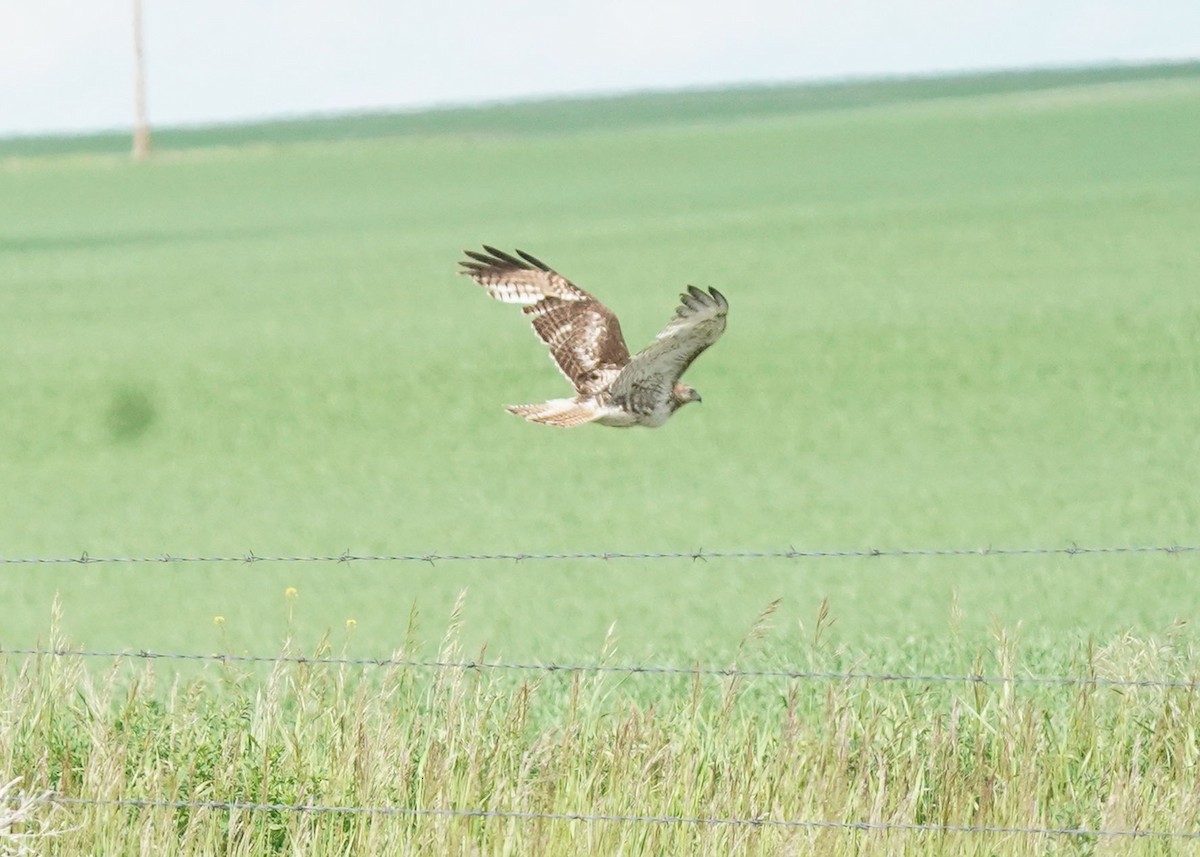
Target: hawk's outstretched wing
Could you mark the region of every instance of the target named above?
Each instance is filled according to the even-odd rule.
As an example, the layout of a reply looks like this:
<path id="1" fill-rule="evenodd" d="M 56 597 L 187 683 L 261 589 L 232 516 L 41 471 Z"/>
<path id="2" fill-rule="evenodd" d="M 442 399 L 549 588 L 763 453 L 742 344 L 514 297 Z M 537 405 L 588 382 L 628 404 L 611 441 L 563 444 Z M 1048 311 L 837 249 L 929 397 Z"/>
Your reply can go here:
<path id="1" fill-rule="evenodd" d="M 615 400 L 638 401 L 666 399 L 683 373 L 699 354 L 716 342 L 725 330 L 728 304 L 723 295 L 713 287 L 706 292 L 689 285 L 688 291 L 680 296 L 682 304 L 664 330 L 657 336 L 655 341 L 635 355 L 610 388 Z"/>
<path id="2" fill-rule="evenodd" d="M 541 340 L 549 346 L 551 357 L 579 394 L 590 396 L 608 387 L 631 359 L 616 316 L 603 304 L 531 255 L 517 249 L 518 258 L 484 244 L 485 253 L 465 251 L 469 259 L 461 262 L 463 273 L 485 288 L 490 296 L 503 302 L 523 305 L 523 312 L 530 316 L 535 331 Z"/>

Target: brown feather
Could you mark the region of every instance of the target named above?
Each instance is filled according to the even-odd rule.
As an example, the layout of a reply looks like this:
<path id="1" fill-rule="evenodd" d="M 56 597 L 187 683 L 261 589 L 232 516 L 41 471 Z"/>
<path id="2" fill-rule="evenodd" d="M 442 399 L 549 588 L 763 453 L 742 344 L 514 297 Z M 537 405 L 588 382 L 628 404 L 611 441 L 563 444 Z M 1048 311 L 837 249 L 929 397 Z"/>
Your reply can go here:
<path id="1" fill-rule="evenodd" d="M 599 418 L 597 411 L 583 403 L 573 403 L 564 408 L 560 402 L 553 401 L 540 404 L 512 405 L 505 407 L 508 412 L 530 421 L 563 428 L 570 428 L 586 424 Z"/>
<path id="2" fill-rule="evenodd" d="M 630 355 L 615 314 L 589 294 L 531 255 L 518 250 L 519 258 L 484 244 L 485 253 L 464 251 L 471 261 L 460 262 L 464 273 L 488 290 L 489 295 L 501 301 L 525 304 L 522 311 L 530 316 L 535 333 L 549 348 L 552 359 L 580 395 L 593 395 L 607 387 L 629 361 Z"/>

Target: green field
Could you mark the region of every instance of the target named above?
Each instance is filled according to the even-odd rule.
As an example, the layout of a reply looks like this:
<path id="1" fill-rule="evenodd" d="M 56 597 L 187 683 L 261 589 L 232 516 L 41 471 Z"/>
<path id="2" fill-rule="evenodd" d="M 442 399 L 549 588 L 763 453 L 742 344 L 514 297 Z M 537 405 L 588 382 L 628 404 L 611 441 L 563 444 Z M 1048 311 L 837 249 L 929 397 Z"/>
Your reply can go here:
<path id="1" fill-rule="evenodd" d="M 128 163 L 119 138 L 0 142 L 0 557 L 188 556 L 807 550 L 1200 544 L 1200 64 L 1165 67 L 701 93 L 167 132 L 152 163 Z M 57 596 L 66 640 L 84 648 L 276 654 L 288 637 L 308 651 L 329 631 L 334 648 L 354 657 L 436 654 L 456 598 L 466 592 L 458 645 L 500 660 L 595 662 L 612 627 L 609 662 L 917 671 L 998 670 L 996 629 L 1018 641 L 1020 671 L 1051 675 L 1075 670 L 1093 652 L 1170 640 L 1184 678 L 1191 669 L 1199 553 L 728 560 L 0 565 L 0 644 L 11 649 L 45 640 Z M 617 310 L 632 348 L 647 343 L 668 319 L 683 285 L 717 286 L 731 301 L 728 334 L 688 372 L 705 399 L 658 430 L 552 430 L 507 416 L 500 406 L 564 395 L 567 388 L 516 310 L 490 302 L 454 269 L 463 249 L 485 242 L 535 253 Z M 685 709 L 687 686 L 643 678 L 605 690 L 605 704 Z M 814 645 L 813 628 L 824 601 L 834 621 Z M 742 645 L 760 612 L 778 598 L 778 610 Z M 0 766 L 22 774 L 12 743 Z M 164 685 L 177 667 L 155 665 Z"/>

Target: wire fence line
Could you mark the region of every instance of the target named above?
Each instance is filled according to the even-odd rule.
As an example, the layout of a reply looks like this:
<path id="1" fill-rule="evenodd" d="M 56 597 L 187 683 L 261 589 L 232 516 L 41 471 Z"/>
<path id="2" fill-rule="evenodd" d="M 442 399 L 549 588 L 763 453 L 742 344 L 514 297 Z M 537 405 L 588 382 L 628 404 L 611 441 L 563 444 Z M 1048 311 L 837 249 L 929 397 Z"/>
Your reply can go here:
<path id="1" fill-rule="evenodd" d="M 831 671 L 664 665 L 583 663 L 565 664 L 461 660 L 454 661 L 383 657 L 356 657 L 166 652 L 144 650 L 88 650 L 65 647 L 45 648 L 0 647 L 0 656 L 7 655 L 124 659 L 203 661 L 227 663 L 285 663 L 497 671 L 685 676 L 707 676 L 806 680 L 1070 686 L 1193 688 L 1200 686 L 1200 679 L 1127 679 L 1086 676 L 1009 676 L 978 674 L 911 674 L 875 671 Z M 835 550 L 795 550 L 652 552 L 465 554 L 366 554 L 259 556 L 251 552 L 241 556 L 194 555 L 122 556 L 94 557 L 85 552 L 80 557 L 0 557 L 0 565 L 69 564 L 259 563 L 443 562 L 573 560 L 615 560 L 804 559 L 942 556 L 964 556 L 1165 554 L 1200 553 L 1200 545 L 1072 546 L 1062 547 L 879 549 Z"/>
<path id="2" fill-rule="evenodd" d="M 763 669 L 729 667 L 588 663 L 526 663 L 495 661 L 367 657 L 158 652 L 147 650 L 92 650 L 68 648 L 11 648 L 0 645 L 0 656 L 190 661 L 225 663 L 395 667 L 437 670 L 531 672 L 568 675 L 603 674 L 822 681 L 1114 688 L 1200 688 L 1200 679 L 1131 679 L 1094 676 L 1042 676 Z M 229 800 L 187 800 L 70 796 L 50 792 L 24 799 L 43 804 L 144 809 L 420 817 L 481 818 L 590 824 L 671 825 L 944 834 L 990 834 L 1085 839 L 1121 839 L 1200 840 L 1200 831 L 838 820 L 616 814 L 596 812 L 543 812 L 517 809 L 443 808 L 272 803 Z M 653 552 L 441 554 L 364 554 L 259 556 L 251 552 L 240 556 L 198 555 L 38 557 L 0 557 L 0 565 L 251 563 L 420 563 L 496 561 L 730 560 L 1012 556 L 1158 554 L 1200 553 L 1200 545 L 1070 546 L 1056 547 L 815 550 L 762 550 Z"/>
<path id="3" fill-rule="evenodd" d="M 1200 544 L 1082 546 L 1074 543 L 1066 546 L 1033 547 L 915 548 L 864 548 L 840 550 L 805 549 L 723 550 L 698 549 L 689 551 L 654 552 L 619 551 L 543 553 L 534 552 L 492 553 L 356 554 L 347 550 L 340 554 L 310 555 L 258 555 L 251 551 L 241 555 L 178 555 L 169 553 L 137 556 L 91 556 L 87 551 L 78 556 L 14 557 L 0 556 L 0 565 L 119 564 L 292 563 L 422 563 L 426 564 L 494 561 L 519 562 L 557 561 L 672 560 L 739 560 L 942 557 L 1033 556 L 1064 555 L 1179 554 L 1200 552 Z"/>
<path id="4" fill-rule="evenodd" d="M 1032 826 L 1016 826 L 906 822 L 782 819 L 766 816 L 749 818 L 735 817 L 671 816 L 622 814 L 555 812 L 474 808 L 414 808 L 410 807 L 265 803 L 239 801 L 72 797 L 50 792 L 33 798 L 36 802 L 63 805 L 149 809 L 237 811 L 418 817 L 486 818 L 591 823 L 644 824 L 806 829 L 836 829 L 852 831 L 875 831 L 1020 835 L 1084 838 L 1146 838 L 1191 840 L 1200 839 L 1200 831 Z"/>
<path id="5" fill-rule="evenodd" d="M 22 656 L 91 658 L 113 660 L 175 660 L 225 663 L 318 665 L 364 667 L 391 667 L 455 671 L 540 672 L 552 674 L 615 674 L 701 678 L 705 677 L 843 682 L 855 681 L 892 683 L 1055 686 L 1064 687 L 1200 689 L 1200 679 L 1133 679 L 1092 676 L 1046 676 L 1022 675 L 913 673 L 776 669 L 745 669 L 734 667 L 584 663 L 528 663 L 473 660 L 449 660 L 384 657 L 365 657 L 159 652 L 144 650 L 90 650 L 67 648 L 21 648 L 0 646 L 0 656 Z"/>

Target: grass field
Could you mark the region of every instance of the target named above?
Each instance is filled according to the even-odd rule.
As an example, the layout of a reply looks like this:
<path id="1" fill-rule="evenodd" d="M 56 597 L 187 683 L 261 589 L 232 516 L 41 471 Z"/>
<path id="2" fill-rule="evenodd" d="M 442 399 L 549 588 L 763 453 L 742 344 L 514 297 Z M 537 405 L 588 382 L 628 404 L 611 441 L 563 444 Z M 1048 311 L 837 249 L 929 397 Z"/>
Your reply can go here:
<path id="1" fill-rule="evenodd" d="M 0 402 L 0 557 L 255 555 L 1066 546 L 1200 543 L 1200 157 L 1200 64 L 1171 67 L 618 99 L 397 118 L 369 117 L 161 134 L 159 157 L 140 167 L 113 153 L 113 139 L 0 142 Z M 391 564 L 6 565 L 0 568 L 0 645 L 26 647 L 50 633 L 52 600 L 63 606 L 56 633 L 85 648 L 273 654 L 286 644 L 311 650 L 323 636 L 349 656 L 436 655 L 455 602 L 466 591 L 454 645 L 493 658 L 948 672 L 1007 669 L 1048 675 L 1094 668 L 1098 651 L 1132 676 L 1192 675 L 1197 553 L 840 559 Z M 508 417 L 500 405 L 562 395 L 564 386 L 520 316 L 453 273 L 462 250 L 484 242 L 532 251 L 614 307 L 635 349 L 658 332 L 684 283 L 719 287 L 732 303 L 728 335 L 687 376 L 705 397 L 658 431 L 553 431 Z M 989 811 L 946 803 L 941 818 L 1016 825 L 1098 823 L 1119 771 L 1145 774 L 1125 791 L 1144 813 L 1112 822 L 1196 829 L 1196 807 L 1148 797 L 1191 764 L 1187 753 L 1156 766 L 1133 726 L 1147 704 L 1163 724 L 1195 702 L 1189 692 L 1091 705 L 1085 692 L 979 702 L 974 727 L 1076 791 L 1078 806 L 1051 789 Z M 579 727 L 594 740 L 632 718 L 661 737 L 682 765 L 747 748 L 748 772 L 779 747 L 787 685 L 734 695 L 706 686 L 695 709 L 689 684 L 640 679 L 599 683 Z M 153 684 L 120 668 L 97 713 L 137 699 L 147 736 L 181 721 L 229 726 L 248 711 L 364 711 L 363 724 L 390 722 L 357 677 L 324 672 L 319 695 L 294 686 L 263 702 L 255 670 L 240 678 L 186 663 L 180 688 L 168 693 L 175 664 L 156 664 Z M 69 688 L 104 680 L 63 662 L 25 665 L 10 656 L 0 772 L 81 794 L 108 734 L 63 715 L 22 731 L 17 698 L 78 710 Z M 805 746 L 886 748 L 907 735 L 890 771 L 903 778 L 923 764 L 928 728 L 972 695 L 899 687 L 801 686 Z M 560 839 L 571 825 L 441 820 L 381 819 L 380 836 L 462 836 L 461 853 L 589 849 Z M 509 733 L 514 789 L 522 751 L 566 730 L 572 683 L 540 683 L 530 721 Z M 647 841 L 630 853 L 822 851 L 817 830 L 792 841 L 726 831 L 708 840 Z M 734 789 L 727 804 L 684 793 L 601 801 L 600 811 L 718 814 L 750 812 Z M 1056 728 L 1114 729 L 1110 770 L 1088 767 L 1085 735 L 1038 745 L 1027 718 L 1043 715 Z M 776 799 L 754 809 L 796 818 L 859 818 L 869 804 Z M 997 768 L 947 763 L 920 788 L 970 791 Z M 271 783 L 237 780 L 236 795 L 177 781 L 171 794 L 288 799 Z M 848 709 L 892 724 L 871 736 L 820 727 Z M 596 809 L 592 782 L 536 804 L 565 812 Z M 132 782 L 159 761 L 195 752 L 186 742 L 122 761 Z M 497 679 L 478 690 L 502 712 L 519 703 L 520 682 Z M 396 791 L 307 791 L 314 801 L 398 801 Z M 119 840 L 133 811 L 76 814 Z M 557 765 L 603 752 L 563 739 Z M 406 675 L 415 698 L 438 700 L 427 675 Z M 300 740 L 265 726 L 254 735 L 268 748 Z M 886 818 L 929 817 L 921 808 L 879 805 Z M 469 790 L 435 796 L 449 802 L 490 800 Z M 496 800 L 520 807 L 527 794 L 498 788 Z M 1009 853 L 1009 844 L 979 838 L 979 853 Z M 73 751 L 38 757 L 50 735 Z M 318 852 L 337 853 L 334 817 Z M 1131 839 L 1128 853 L 1175 852 Z M 824 602 L 834 621 L 812 638 Z M 666 782 L 632 767 L 629 781 Z M 900 837 L 917 854 L 931 842 Z M 1072 840 L 1061 853 L 1094 853 Z"/>

